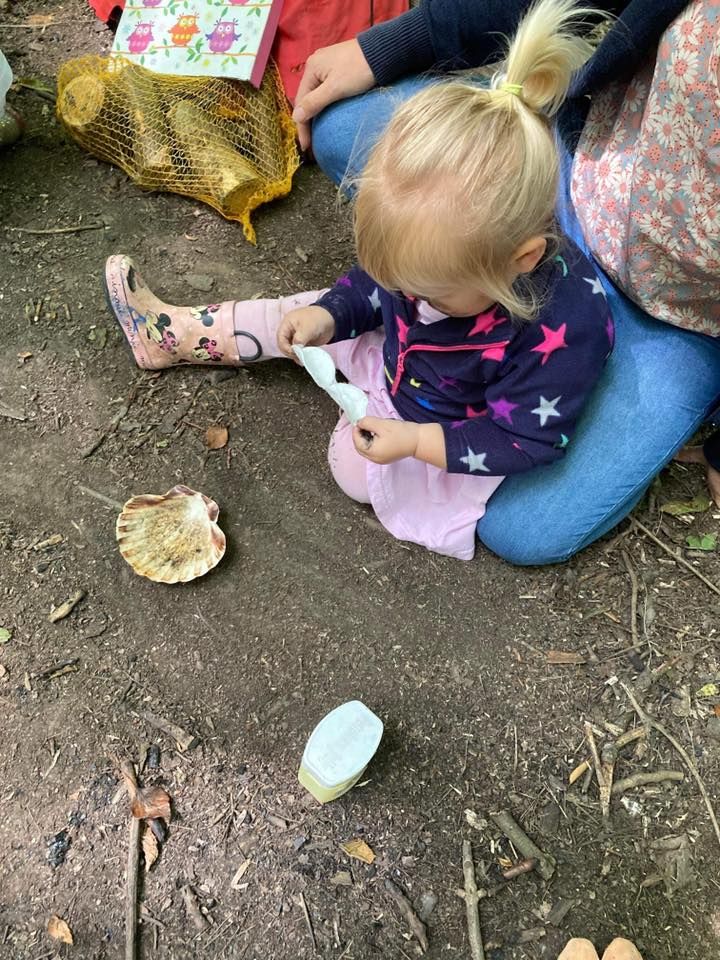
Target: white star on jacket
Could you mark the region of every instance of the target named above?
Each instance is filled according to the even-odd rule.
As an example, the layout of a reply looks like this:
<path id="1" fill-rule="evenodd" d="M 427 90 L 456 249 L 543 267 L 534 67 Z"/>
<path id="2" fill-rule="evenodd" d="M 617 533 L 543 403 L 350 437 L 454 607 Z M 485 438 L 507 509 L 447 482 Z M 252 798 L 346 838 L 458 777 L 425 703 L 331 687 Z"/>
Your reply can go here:
<path id="1" fill-rule="evenodd" d="M 549 401 L 541 395 L 539 399 L 540 403 L 539 406 L 532 410 L 531 413 L 539 416 L 540 420 L 540 426 L 544 427 L 550 417 L 561 417 L 560 412 L 556 409 L 556 405 L 562 397 L 562 394 Z"/>
<path id="2" fill-rule="evenodd" d="M 583 278 L 584 281 L 591 285 L 592 289 L 592 293 L 595 295 L 599 294 L 606 298 L 606 294 L 600 280 L 596 277 L 594 278 Z"/>
<path id="3" fill-rule="evenodd" d="M 471 472 L 477 471 L 490 472 L 489 468 L 485 466 L 485 461 L 487 454 L 485 452 L 477 454 L 468 447 L 466 456 L 460 458 L 460 461 L 468 466 L 468 470 Z"/>
<path id="4" fill-rule="evenodd" d="M 368 298 L 373 311 L 377 311 L 381 305 L 377 286 L 373 291 L 373 292 Z"/>

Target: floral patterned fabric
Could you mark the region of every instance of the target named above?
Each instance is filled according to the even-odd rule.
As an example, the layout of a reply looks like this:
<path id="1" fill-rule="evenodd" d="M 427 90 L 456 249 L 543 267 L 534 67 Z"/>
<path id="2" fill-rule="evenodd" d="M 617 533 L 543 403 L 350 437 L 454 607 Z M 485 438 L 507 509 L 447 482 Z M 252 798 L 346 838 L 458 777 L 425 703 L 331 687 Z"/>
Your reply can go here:
<path id="1" fill-rule="evenodd" d="M 629 84 L 613 84 L 593 100 L 574 161 L 571 189 L 574 205 L 587 241 L 596 258 L 624 292 L 652 316 L 678 326 L 715 337 L 720 336 L 720 90 L 717 73 L 720 60 L 720 0 L 694 0 L 664 34 L 658 47 L 657 59 L 638 72 Z"/>

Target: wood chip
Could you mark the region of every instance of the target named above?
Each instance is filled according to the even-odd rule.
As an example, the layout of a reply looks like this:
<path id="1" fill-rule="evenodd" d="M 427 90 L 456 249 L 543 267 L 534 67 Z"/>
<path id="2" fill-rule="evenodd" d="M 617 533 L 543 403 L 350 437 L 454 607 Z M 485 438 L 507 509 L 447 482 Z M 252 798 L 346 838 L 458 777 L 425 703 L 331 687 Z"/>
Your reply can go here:
<path id="1" fill-rule="evenodd" d="M 253 862 L 247 858 L 239 867 L 233 877 L 230 884 L 231 888 L 236 890 L 239 889 L 241 881 L 245 874 Z"/>
<path id="2" fill-rule="evenodd" d="M 339 871 L 328 881 L 335 886 L 352 886 L 352 875 L 347 871 Z"/>
<path id="3" fill-rule="evenodd" d="M 53 609 L 48 618 L 50 622 L 55 623 L 67 617 L 85 596 L 85 590 L 78 590 L 70 597 L 65 601 Z"/>
<path id="4" fill-rule="evenodd" d="M 207 448 L 211 450 L 221 449 L 227 445 L 229 437 L 229 433 L 227 427 L 217 424 L 209 427 L 206 432 L 205 440 Z"/>
<path id="5" fill-rule="evenodd" d="M 578 780 L 591 768 L 591 764 L 587 759 L 580 764 L 570 773 L 569 780 L 569 785 L 573 785 Z"/>
<path id="6" fill-rule="evenodd" d="M 74 942 L 72 931 L 66 921 L 56 915 L 52 915 L 48 921 L 47 930 L 49 936 L 53 939 L 72 946 Z"/>
<path id="7" fill-rule="evenodd" d="M 570 651 L 554 650 L 547 651 L 547 663 L 554 665 L 584 665 L 587 661 L 587 657 L 579 653 Z"/>
<path id="8" fill-rule="evenodd" d="M 200 908 L 196 894 L 192 887 L 188 883 L 181 888 L 181 892 L 187 915 L 197 930 L 201 932 L 207 929 L 209 922 L 202 912 Z"/>
<path id="9" fill-rule="evenodd" d="M 183 752 L 196 746 L 199 741 L 196 735 L 187 732 L 182 727 L 163 718 L 149 711 L 144 711 L 140 715 L 145 721 L 174 739 L 179 750 Z"/>
<path id="10" fill-rule="evenodd" d="M 365 841 L 358 839 L 354 839 L 345 843 L 341 844 L 341 849 L 350 857 L 361 861 L 367 864 L 372 864 L 376 858 L 375 854 Z"/>

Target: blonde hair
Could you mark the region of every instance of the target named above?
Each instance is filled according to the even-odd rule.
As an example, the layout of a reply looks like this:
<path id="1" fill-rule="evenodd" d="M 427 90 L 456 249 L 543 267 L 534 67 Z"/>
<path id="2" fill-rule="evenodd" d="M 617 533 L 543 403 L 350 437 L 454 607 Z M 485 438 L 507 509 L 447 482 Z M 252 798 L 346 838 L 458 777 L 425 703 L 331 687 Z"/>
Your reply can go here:
<path id="1" fill-rule="evenodd" d="M 539 308 L 540 293 L 522 280 L 513 283 L 511 265 L 520 245 L 534 236 L 555 240 L 553 211 L 556 198 L 559 162 L 550 119 L 566 98 L 573 75 L 593 53 L 585 17 L 604 15 L 591 8 L 579 8 L 570 0 L 539 0 L 524 17 L 489 88 L 462 80 L 432 84 L 399 107 L 372 152 L 358 181 L 354 212 L 356 246 L 360 265 L 382 286 L 431 298 L 459 289 L 477 288 L 520 318 L 531 319 Z"/>

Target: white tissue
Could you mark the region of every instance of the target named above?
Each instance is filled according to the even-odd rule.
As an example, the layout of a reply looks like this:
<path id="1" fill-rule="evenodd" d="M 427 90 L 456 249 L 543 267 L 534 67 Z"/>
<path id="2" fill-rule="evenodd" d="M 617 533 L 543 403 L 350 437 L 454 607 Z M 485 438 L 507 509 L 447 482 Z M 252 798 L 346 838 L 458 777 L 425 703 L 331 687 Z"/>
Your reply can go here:
<path id="1" fill-rule="evenodd" d="M 318 386 L 326 392 L 338 405 L 343 411 L 350 422 L 355 424 L 366 415 L 368 403 L 367 395 L 359 388 L 351 384 L 337 382 L 335 365 L 329 354 L 323 349 L 316 347 L 306 347 L 295 345 L 293 350 L 299 360 Z"/>

